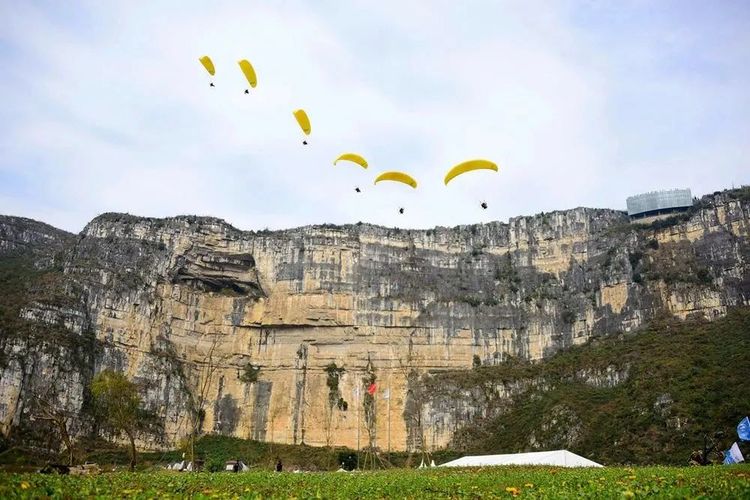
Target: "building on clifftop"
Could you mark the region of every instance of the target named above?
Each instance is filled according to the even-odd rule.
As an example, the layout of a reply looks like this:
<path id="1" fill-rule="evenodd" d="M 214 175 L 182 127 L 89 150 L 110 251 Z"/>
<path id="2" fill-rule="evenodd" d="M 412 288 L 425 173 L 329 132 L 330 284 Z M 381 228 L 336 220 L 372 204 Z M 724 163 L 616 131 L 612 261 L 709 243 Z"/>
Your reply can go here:
<path id="1" fill-rule="evenodd" d="M 647 222 L 668 216 L 688 210 L 693 204 L 692 195 L 690 189 L 673 189 L 650 192 L 628 197 L 626 201 L 628 214 L 631 220 L 637 220 L 640 222 Z"/>

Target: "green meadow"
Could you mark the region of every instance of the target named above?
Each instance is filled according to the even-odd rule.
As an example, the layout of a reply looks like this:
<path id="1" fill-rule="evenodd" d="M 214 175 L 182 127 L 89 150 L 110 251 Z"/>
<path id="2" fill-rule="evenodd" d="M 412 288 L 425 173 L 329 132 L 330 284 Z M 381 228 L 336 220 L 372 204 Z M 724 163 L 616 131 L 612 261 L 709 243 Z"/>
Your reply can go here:
<path id="1" fill-rule="evenodd" d="M 750 465 L 700 467 L 616 467 L 581 469 L 570 469 L 551 467 L 512 467 L 461 469 L 442 468 L 426 470 L 396 469 L 368 472 L 279 473 L 264 471 L 241 473 L 182 473 L 165 471 L 128 473 L 122 472 L 105 473 L 94 476 L 61 476 L 34 474 L 0 474 L 0 498 L 219 498 L 512 498 L 640 498 L 645 496 L 660 498 L 750 498 Z"/>

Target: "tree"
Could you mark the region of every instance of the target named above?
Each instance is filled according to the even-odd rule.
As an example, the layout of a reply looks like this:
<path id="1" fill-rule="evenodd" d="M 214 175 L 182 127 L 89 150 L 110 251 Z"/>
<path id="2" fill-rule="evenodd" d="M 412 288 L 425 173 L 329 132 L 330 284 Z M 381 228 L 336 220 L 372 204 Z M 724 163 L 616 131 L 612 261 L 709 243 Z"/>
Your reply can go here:
<path id="1" fill-rule="evenodd" d="M 326 446 L 331 446 L 334 423 L 334 409 L 338 408 L 339 411 L 346 411 L 348 407 L 348 403 L 343 399 L 339 384 L 341 378 L 345 372 L 345 368 L 337 366 L 334 361 L 326 366 L 325 371 L 327 375 L 326 380 L 326 384 L 328 388 L 328 403 L 326 409 L 324 423 L 325 438 Z"/>
<path id="2" fill-rule="evenodd" d="M 109 370 L 105 370 L 95 376 L 92 382 L 91 389 L 94 400 L 95 413 L 99 419 L 102 426 L 116 436 L 125 434 L 130 442 L 130 471 L 134 470 L 136 463 L 136 450 L 135 439 L 137 434 L 142 431 L 148 430 L 154 419 L 152 415 L 141 408 L 141 401 L 137 385 L 129 380 L 122 374 Z"/>
<path id="3" fill-rule="evenodd" d="M 431 457 L 427 445 L 425 416 L 428 399 L 427 391 L 422 377 L 424 362 L 422 355 L 414 355 L 413 350 L 413 345 L 410 338 L 409 346 L 405 360 L 399 356 L 398 360 L 400 369 L 407 384 L 407 393 L 403 413 L 407 429 L 407 446 L 410 450 L 417 449 L 421 454 L 421 461 L 429 463 Z M 416 333 L 415 329 L 410 335 L 410 337 Z"/>
<path id="4" fill-rule="evenodd" d="M 191 427 L 189 438 L 189 456 L 190 460 L 193 464 L 193 470 L 198 471 L 195 462 L 195 442 L 202 429 L 205 416 L 205 406 L 208 399 L 208 395 L 212 382 L 215 373 L 222 363 L 228 359 L 227 355 L 215 357 L 215 352 L 220 340 L 219 334 L 213 334 L 211 345 L 202 365 L 206 367 L 204 373 L 199 372 L 199 391 L 197 395 L 197 400 L 193 395 L 190 414 Z M 256 372 L 250 364 L 250 370 L 257 378 L 257 370 Z"/>
<path id="5" fill-rule="evenodd" d="M 70 421 L 74 419 L 76 414 L 64 405 L 60 406 L 56 399 L 52 397 L 53 392 L 51 390 L 54 384 L 50 384 L 46 392 L 40 395 L 32 395 L 31 404 L 31 420 L 38 420 L 47 422 L 58 432 L 59 436 L 66 448 L 68 465 L 74 465 L 74 445 L 68 428 Z"/>

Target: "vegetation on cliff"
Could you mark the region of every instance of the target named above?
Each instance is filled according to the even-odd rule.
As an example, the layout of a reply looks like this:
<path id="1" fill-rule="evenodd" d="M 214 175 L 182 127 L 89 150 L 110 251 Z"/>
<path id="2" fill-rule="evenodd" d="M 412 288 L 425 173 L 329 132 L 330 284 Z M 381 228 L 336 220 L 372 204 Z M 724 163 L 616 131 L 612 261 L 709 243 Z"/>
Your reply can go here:
<path id="1" fill-rule="evenodd" d="M 460 399 L 459 393 L 480 389 L 486 391 L 485 418 L 479 416 L 454 435 L 455 448 L 475 453 L 500 453 L 565 448 L 602 463 L 639 464 L 661 463 L 686 464 L 691 451 L 702 448 L 704 435 L 725 431 L 724 450 L 736 439 L 735 427 L 741 418 L 750 412 L 750 386 L 746 383 L 750 368 L 750 308 L 738 308 L 730 311 L 727 317 L 711 322 L 692 320 L 683 322 L 669 319 L 655 321 L 643 332 L 600 338 L 586 345 L 564 351 L 543 362 L 532 363 L 515 360 L 496 366 L 485 366 L 466 371 L 435 374 L 427 380 L 431 391 Z M 509 388 L 521 386 L 509 400 L 496 395 L 497 387 Z"/>

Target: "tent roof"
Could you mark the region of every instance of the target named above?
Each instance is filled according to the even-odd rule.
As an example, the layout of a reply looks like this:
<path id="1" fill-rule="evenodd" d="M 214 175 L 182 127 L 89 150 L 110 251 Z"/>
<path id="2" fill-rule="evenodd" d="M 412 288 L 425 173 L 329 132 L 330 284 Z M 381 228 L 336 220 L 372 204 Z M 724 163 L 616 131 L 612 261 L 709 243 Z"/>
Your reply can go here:
<path id="1" fill-rule="evenodd" d="M 442 464 L 440 466 L 457 467 L 489 466 L 510 465 L 548 465 L 568 467 L 602 467 L 602 465 L 575 454 L 566 450 L 551 451 L 509 454 L 474 456 L 466 456 L 456 460 Z"/>

